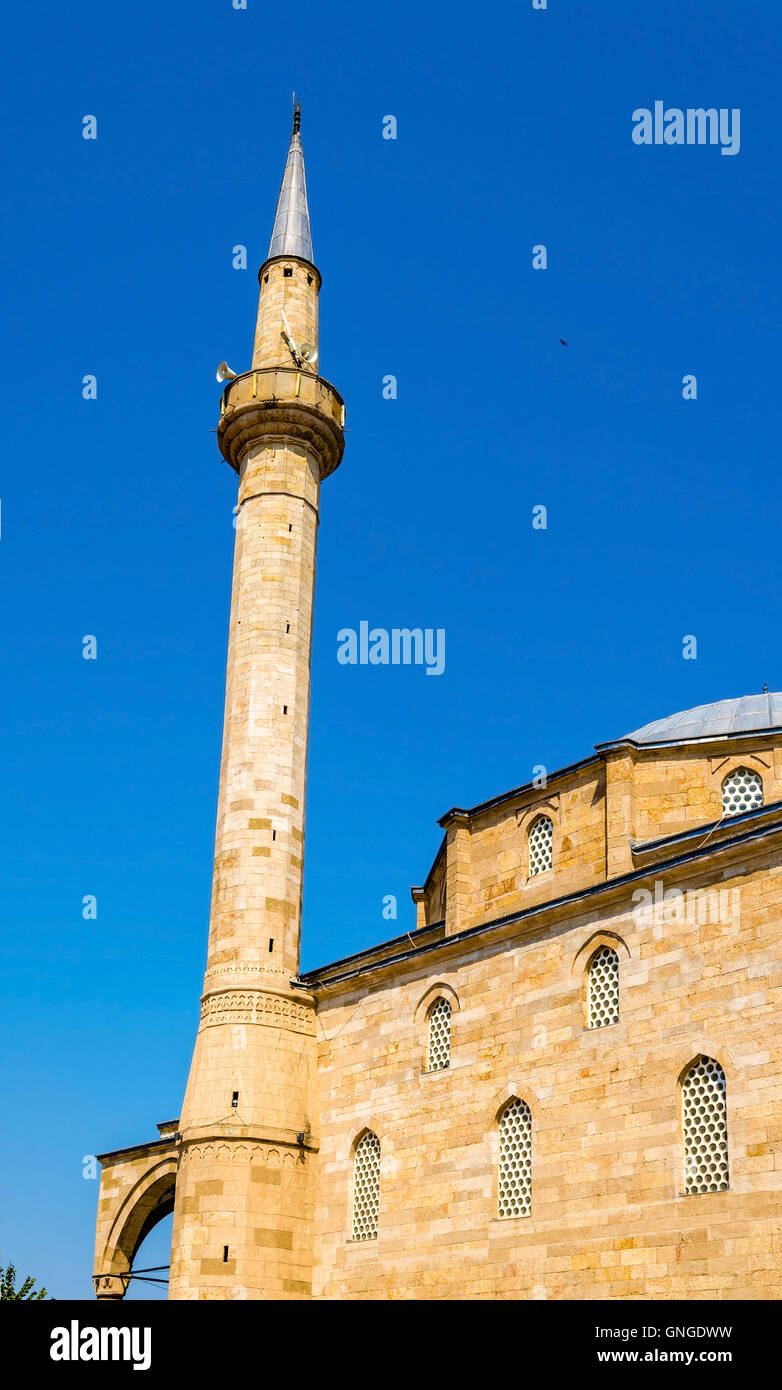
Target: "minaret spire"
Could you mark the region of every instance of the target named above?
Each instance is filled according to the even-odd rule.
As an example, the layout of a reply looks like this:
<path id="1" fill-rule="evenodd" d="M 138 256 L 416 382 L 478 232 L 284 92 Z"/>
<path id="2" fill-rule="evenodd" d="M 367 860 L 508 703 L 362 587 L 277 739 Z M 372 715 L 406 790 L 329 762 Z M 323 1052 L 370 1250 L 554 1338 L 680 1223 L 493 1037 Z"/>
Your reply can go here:
<path id="1" fill-rule="evenodd" d="M 311 235 L 303 154 L 300 135 L 301 108 L 297 103 L 294 108 L 292 135 L 278 200 L 274 225 L 267 259 L 279 256 L 295 256 L 314 265 L 314 257 Z"/>

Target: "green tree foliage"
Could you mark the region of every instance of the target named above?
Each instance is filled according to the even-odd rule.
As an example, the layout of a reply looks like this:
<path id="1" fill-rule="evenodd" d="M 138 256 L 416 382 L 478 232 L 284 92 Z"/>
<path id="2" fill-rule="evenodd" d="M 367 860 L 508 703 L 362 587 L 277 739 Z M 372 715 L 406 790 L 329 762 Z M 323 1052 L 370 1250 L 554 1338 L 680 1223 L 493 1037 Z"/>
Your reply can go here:
<path id="1" fill-rule="evenodd" d="M 12 1300 L 39 1301 L 48 1298 L 46 1289 L 35 1290 L 35 1279 L 27 1277 L 17 1290 L 16 1286 L 17 1274 L 14 1266 L 10 1263 L 6 1268 L 0 1266 L 0 1301 Z"/>

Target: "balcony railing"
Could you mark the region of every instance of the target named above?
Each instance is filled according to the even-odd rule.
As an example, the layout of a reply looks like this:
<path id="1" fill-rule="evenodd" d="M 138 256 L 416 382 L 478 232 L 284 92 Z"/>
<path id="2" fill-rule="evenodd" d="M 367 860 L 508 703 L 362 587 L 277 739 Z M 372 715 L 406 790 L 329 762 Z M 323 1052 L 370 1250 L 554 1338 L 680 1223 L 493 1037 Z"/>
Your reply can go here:
<path id="1" fill-rule="evenodd" d="M 303 405 L 314 408 L 334 422 L 341 430 L 345 427 L 345 407 L 342 398 L 331 384 L 313 373 L 293 367 L 277 366 L 251 370 L 240 375 L 225 386 L 220 401 L 220 413 L 221 423 L 227 409 L 265 403 L 298 401 Z"/>

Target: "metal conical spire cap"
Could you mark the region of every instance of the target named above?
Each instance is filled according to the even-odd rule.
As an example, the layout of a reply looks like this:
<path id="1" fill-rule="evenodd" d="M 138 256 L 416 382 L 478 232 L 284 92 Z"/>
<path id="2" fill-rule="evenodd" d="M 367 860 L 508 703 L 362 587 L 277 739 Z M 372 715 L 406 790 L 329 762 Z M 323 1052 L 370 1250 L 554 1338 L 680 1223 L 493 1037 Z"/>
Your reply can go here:
<path id="1" fill-rule="evenodd" d="M 273 231 L 267 259 L 279 256 L 295 256 L 314 264 L 314 256 L 311 237 L 303 154 L 299 130 L 300 124 L 300 108 L 296 107 L 294 114 L 293 131 L 279 195 Z"/>

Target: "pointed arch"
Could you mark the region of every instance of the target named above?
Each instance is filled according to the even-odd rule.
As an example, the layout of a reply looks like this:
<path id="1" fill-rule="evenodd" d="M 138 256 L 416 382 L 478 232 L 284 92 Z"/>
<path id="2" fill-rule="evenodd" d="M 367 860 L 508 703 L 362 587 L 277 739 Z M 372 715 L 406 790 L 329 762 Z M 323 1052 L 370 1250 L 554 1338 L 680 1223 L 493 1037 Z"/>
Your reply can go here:
<path id="1" fill-rule="evenodd" d="M 161 1154 L 159 1146 L 150 1144 L 121 1155 L 112 1163 L 110 1154 L 103 1158 L 94 1280 L 108 1280 L 112 1291 L 108 1296 L 122 1298 L 137 1251 L 146 1237 L 157 1224 L 173 1211 L 177 1169 L 177 1154 L 172 1151 Z M 119 1200 L 116 1205 L 108 1194 L 119 1188 Z"/>
<path id="2" fill-rule="evenodd" d="M 414 1020 L 420 1051 L 420 1065 L 422 1076 L 449 1069 L 453 1045 L 453 1034 L 455 1017 L 461 1009 L 459 997 L 455 989 L 447 983 L 440 981 L 429 986 L 416 1005 Z M 435 1060 L 439 1065 L 432 1065 Z"/>
<path id="3" fill-rule="evenodd" d="M 574 956 L 571 969 L 574 975 L 580 974 L 584 967 L 584 957 L 589 958 L 600 945 L 607 945 L 613 947 L 621 957 L 631 958 L 631 951 L 625 939 L 618 932 L 601 927 L 590 934 L 577 949 Z"/>

